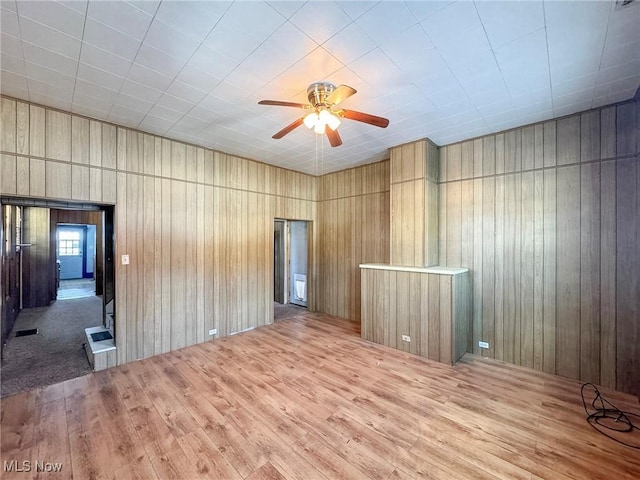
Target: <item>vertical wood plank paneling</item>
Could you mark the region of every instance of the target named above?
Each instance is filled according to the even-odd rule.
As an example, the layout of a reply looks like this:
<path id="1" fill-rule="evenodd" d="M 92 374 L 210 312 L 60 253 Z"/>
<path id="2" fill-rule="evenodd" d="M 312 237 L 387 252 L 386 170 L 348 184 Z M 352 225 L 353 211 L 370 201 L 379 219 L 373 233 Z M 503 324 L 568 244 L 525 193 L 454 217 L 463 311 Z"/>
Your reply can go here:
<path id="1" fill-rule="evenodd" d="M 535 126 L 530 126 L 528 127 L 524 127 L 521 131 L 521 147 L 522 169 L 524 171 L 533 169 L 535 164 Z"/>
<path id="2" fill-rule="evenodd" d="M 543 299 L 543 371 L 555 374 L 556 368 L 556 280 L 557 250 L 556 239 L 558 226 L 557 221 L 557 177 L 556 170 L 544 170 L 544 190 L 543 194 L 544 210 L 543 228 L 544 232 L 543 251 Z"/>
<path id="3" fill-rule="evenodd" d="M 46 162 L 43 160 L 31 158 L 30 160 L 29 183 L 29 195 L 36 197 L 42 197 L 46 196 Z"/>
<path id="4" fill-rule="evenodd" d="M 557 121 L 557 165 L 573 164 L 580 161 L 580 147 L 581 143 L 580 132 L 580 116 L 572 116 L 561 119 Z"/>
<path id="5" fill-rule="evenodd" d="M 102 122 L 91 120 L 89 124 L 89 164 L 96 167 L 102 167 L 102 141 L 103 139 Z"/>
<path id="6" fill-rule="evenodd" d="M 75 200 L 89 200 L 90 194 L 90 184 L 89 167 L 77 165 L 71 165 L 71 198 Z"/>
<path id="7" fill-rule="evenodd" d="M 477 342 L 483 340 L 483 307 L 484 303 L 483 294 L 483 279 L 485 266 L 483 261 L 484 241 L 491 241 L 483 237 L 483 179 L 475 179 L 473 183 L 473 203 L 472 207 L 473 211 L 473 266 L 469 273 L 472 275 L 472 297 L 473 301 L 472 310 L 472 323 L 471 346 L 470 351 L 476 354 L 480 354 L 480 349 Z"/>
<path id="8" fill-rule="evenodd" d="M 600 159 L 601 146 L 600 125 L 601 122 L 599 110 L 595 110 L 585 113 L 580 116 L 580 137 L 581 141 L 580 146 L 580 159 L 583 163 Z"/>
<path id="9" fill-rule="evenodd" d="M 142 248 L 139 254 L 141 258 L 141 277 L 143 292 L 141 313 L 142 321 L 142 357 L 149 357 L 156 354 L 156 319 L 157 315 L 155 310 L 156 304 L 156 268 L 155 249 L 161 245 L 156 245 L 156 230 L 155 226 L 156 208 L 155 202 L 148 201 L 148 199 L 156 199 L 155 182 L 154 177 L 142 177 L 142 197 L 143 201 L 141 206 L 143 230 L 142 235 Z"/>
<path id="10" fill-rule="evenodd" d="M 16 161 L 16 191 L 17 195 L 29 195 L 30 183 L 30 166 L 29 157 L 17 156 Z"/>
<path id="11" fill-rule="evenodd" d="M 616 250 L 617 246 L 616 235 L 616 165 L 615 161 L 603 162 L 601 166 L 600 219 L 600 314 L 601 327 L 600 334 L 600 381 L 602 385 L 612 388 L 616 388 L 616 355 L 617 347 L 616 316 Z"/>
<path id="12" fill-rule="evenodd" d="M 71 143 L 72 139 L 71 126 L 71 115 L 51 110 L 46 110 L 46 121 L 45 125 L 46 137 L 45 149 L 47 158 L 67 161 L 71 161 Z"/>
<path id="13" fill-rule="evenodd" d="M 534 365 L 535 336 L 534 325 L 534 276 L 536 271 L 534 262 L 535 222 L 535 191 L 534 172 L 527 172 L 522 174 L 521 181 L 521 222 L 520 237 L 521 241 L 520 262 L 520 295 L 519 299 L 520 315 L 520 336 L 515 340 L 520 346 L 520 356 L 515 362 L 532 369 Z"/>
<path id="14" fill-rule="evenodd" d="M 544 247 L 545 243 L 544 216 L 544 172 L 540 170 L 534 171 L 534 203 L 533 212 L 534 218 L 533 247 L 534 251 L 533 256 L 533 299 L 534 303 L 533 312 L 533 368 L 537 370 L 543 370 L 544 350 Z"/>
<path id="15" fill-rule="evenodd" d="M 162 234 L 163 211 L 162 194 L 162 180 L 157 177 L 154 180 L 153 225 L 153 259 L 154 299 L 153 308 L 154 312 L 153 321 L 153 347 L 154 355 L 162 353 L 162 304 L 163 264 L 166 263 L 163 249 Z M 160 152 L 157 152 L 156 161 L 159 165 L 159 156 Z"/>
<path id="16" fill-rule="evenodd" d="M 504 232 L 503 241 L 502 274 L 503 272 L 502 293 L 503 314 L 502 319 L 502 342 L 498 341 L 498 347 L 502 347 L 503 351 L 502 359 L 510 363 L 517 363 L 516 354 L 516 343 L 519 339 L 516 334 L 518 318 L 518 309 L 516 303 L 518 278 L 516 265 L 519 260 L 517 252 L 517 224 L 519 202 L 517 196 L 516 175 L 505 175 L 504 180 L 504 207 L 503 228 Z"/>
<path id="17" fill-rule="evenodd" d="M 462 232 L 461 192 L 461 182 L 455 182 L 447 185 L 446 207 L 447 216 L 446 214 L 447 236 L 446 261 L 445 265 L 452 266 L 461 266 Z"/>
<path id="18" fill-rule="evenodd" d="M 77 163 L 88 164 L 89 162 L 90 148 L 90 127 L 89 120 L 85 118 L 75 116 L 71 116 L 71 161 Z"/>
<path id="19" fill-rule="evenodd" d="M 600 115 L 601 146 L 600 155 L 602 159 L 613 159 L 616 155 L 616 107 L 608 107 L 601 110 Z"/>
<path id="20" fill-rule="evenodd" d="M 495 242 L 496 232 L 495 227 L 496 223 L 495 218 L 495 203 L 496 181 L 495 177 L 482 178 L 482 234 L 483 238 L 482 247 L 483 264 L 482 281 L 482 295 L 483 299 L 482 310 L 482 340 L 489 343 L 489 348 L 484 352 L 490 357 L 495 357 L 495 302 L 496 272 L 495 267 L 496 261 Z"/>
<path id="21" fill-rule="evenodd" d="M 473 177 L 474 173 L 474 141 L 468 141 L 461 144 L 461 179 L 468 179 Z"/>
<path id="22" fill-rule="evenodd" d="M 544 123 L 543 129 L 544 141 L 543 151 L 544 161 L 544 167 L 551 167 L 556 165 L 556 146 L 557 142 L 556 127 L 556 121 L 549 121 Z"/>
<path id="23" fill-rule="evenodd" d="M 616 152 L 618 156 L 627 155 L 633 155 L 638 153 L 637 142 L 637 132 L 636 123 L 637 119 L 636 112 L 636 102 L 631 102 L 617 106 L 616 111 Z"/>
<path id="24" fill-rule="evenodd" d="M 71 188 L 71 165 L 57 162 L 46 162 L 46 196 L 49 197 L 59 199 L 72 199 Z"/>
<path id="25" fill-rule="evenodd" d="M 30 151 L 30 144 L 29 140 L 30 134 L 30 121 L 29 104 L 22 102 L 17 102 L 16 107 L 16 153 L 24 155 L 29 155 Z"/>
<path id="26" fill-rule="evenodd" d="M 115 126 L 107 124 L 102 124 L 102 137 L 101 158 L 102 166 L 103 168 L 114 169 L 117 167 L 117 137 L 118 131 Z"/>
<path id="27" fill-rule="evenodd" d="M 0 150 L 5 152 L 16 153 L 17 118 L 17 108 L 16 101 L 4 97 L 0 99 L 0 118 L 2 125 L 2 129 L 0 133 Z"/>
<path id="28" fill-rule="evenodd" d="M 46 155 L 45 148 L 46 128 L 45 130 L 45 109 L 34 105 L 30 105 L 29 112 L 29 151 L 30 155 L 38 157 L 43 157 Z"/>
<path id="29" fill-rule="evenodd" d="M 534 168 L 538 169 L 544 167 L 544 124 L 536 124 L 534 127 Z"/>
<path id="30" fill-rule="evenodd" d="M 500 360 L 504 360 L 504 301 L 505 291 L 504 284 L 505 280 L 504 276 L 505 266 L 504 256 L 505 242 L 505 176 L 498 176 L 495 180 L 495 282 L 494 313 L 495 317 L 494 334 L 494 357 Z"/>
<path id="31" fill-rule="evenodd" d="M 600 163 L 586 164 L 581 166 L 580 193 L 580 379 L 591 383 L 600 384 L 600 335 L 601 330 L 600 317 L 600 212 Z"/>
<path id="32" fill-rule="evenodd" d="M 185 184 L 185 191 L 186 195 L 183 214 L 185 221 L 182 242 L 182 246 L 177 246 L 177 248 L 182 248 L 185 254 L 184 265 L 184 276 L 183 280 L 184 286 L 184 309 L 182 316 L 185 332 L 185 345 L 187 346 L 196 343 L 197 333 L 197 314 L 196 310 L 197 292 L 197 283 L 196 279 L 197 267 L 196 244 L 198 231 L 196 227 L 197 223 L 197 189 L 195 185 Z M 242 236 L 241 238 L 245 239 L 248 237 Z"/>
<path id="33" fill-rule="evenodd" d="M 558 295 L 556 309 L 557 313 L 556 334 L 556 373 L 573 378 L 579 378 L 580 372 L 580 216 L 575 213 L 580 211 L 580 168 L 576 166 L 557 169 L 557 220 L 558 224 L 557 239 L 557 289 Z"/>
<path id="34" fill-rule="evenodd" d="M 187 241 L 186 202 L 187 195 L 186 190 L 187 185 L 183 182 L 174 180 L 171 183 L 171 203 L 170 207 L 171 217 L 171 228 L 170 233 L 171 243 L 169 260 L 171 267 L 171 285 L 170 289 L 171 305 L 170 333 L 171 345 L 171 350 L 182 348 L 186 345 L 186 327 L 185 323 L 186 307 L 186 258 Z"/>
<path id="35" fill-rule="evenodd" d="M 16 155 L 1 154 L 0 157 L 0 192 L 10 194 L 16 194 L 16 171 Z"/>
<path id="36" fill-rule="evenodd" d="M 616 222 L 617 226 L 616 237 L 617 252 L 616 281 L 616 306 L 617 320 L 616 325 L 617 343 L 616 389 L 640 395 L 640 378 L 637 374 L 640 370 L 640 311 L 640 282 L 638 272 L 640 268 L 640 221 L 638 217 L 640 210 L 640 198 L 638 191 L 640 176 L 637 157 L 632 159 L 618 160 L 616 172 Z M 627 139 L 618 142 L 618 152 L 625 151 Z M 624 135 L 628 134 L 625 128 Z"/>
<path id="37" fill-rule="evenodd" d="M 453 314 L 452 295 L 452 277 L 448 275 L 441 275 L 439 278 L 440 290 L 439 288 L 440 298 L 440 320 L 439 343 L 439 361 L 445 363 L 451 363 L 451 359 L 453 355 L 453 342 L 452 344 L 453 332 L 452 325 L 450 320 Z"/>

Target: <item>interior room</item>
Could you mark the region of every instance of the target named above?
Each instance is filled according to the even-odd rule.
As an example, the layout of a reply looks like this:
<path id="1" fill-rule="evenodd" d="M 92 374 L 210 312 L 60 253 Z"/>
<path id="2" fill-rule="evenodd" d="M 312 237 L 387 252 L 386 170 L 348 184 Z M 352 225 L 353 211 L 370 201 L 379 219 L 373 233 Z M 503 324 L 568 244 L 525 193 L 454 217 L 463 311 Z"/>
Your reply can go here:
<path id="1" fill-rule="evenodd" d="M 57 472 L 68 478 L 400 479 L 459 478 L 635 479 L 640 476 L 640 77 L 640 4 L 637 0 L 569 1 L 203 1 L 46 1 L 0 0 L 0 201 L 2 358 L 16 340 L 16 318 L 31 307 L 24 299 L 55 300 L 62 270 L 43 249 L 79 255 L 80 278 L 93 273 L 103 315 L 82 339 L 89 373 L 5 396 L 0 402 L 3 478 L 24 478 Z M 28 290 L 15 281 L 29 251 L 46 271 Z M 73 248 L 86 232 L 75 225 L 95 226 L 95 265 Z M 17 236 L 29 214 L 42 216 L 39 241 Z"/>

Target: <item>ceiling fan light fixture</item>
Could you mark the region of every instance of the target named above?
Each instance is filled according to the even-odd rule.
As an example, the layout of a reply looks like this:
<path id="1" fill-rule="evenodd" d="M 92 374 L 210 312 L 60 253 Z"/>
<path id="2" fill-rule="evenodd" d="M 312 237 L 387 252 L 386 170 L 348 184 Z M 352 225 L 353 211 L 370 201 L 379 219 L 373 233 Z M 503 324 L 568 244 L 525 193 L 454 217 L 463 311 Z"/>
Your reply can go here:
<path id="1" fill-rule="evenodd" d="M 315 127 L 319 120 L 319 116 L 316 112 L 312 112 L 307 115 L 304 118 L 303 122 L 306 127 L 310 129 Z"/>
<path id="2" fill-rule="evenodd" d="M 328 119 L 326 123 L 329 127 L 330 128 L 335 131 L 341 123 L 341 121 L 338 116 L 334 114 L 330 114 Z"/>

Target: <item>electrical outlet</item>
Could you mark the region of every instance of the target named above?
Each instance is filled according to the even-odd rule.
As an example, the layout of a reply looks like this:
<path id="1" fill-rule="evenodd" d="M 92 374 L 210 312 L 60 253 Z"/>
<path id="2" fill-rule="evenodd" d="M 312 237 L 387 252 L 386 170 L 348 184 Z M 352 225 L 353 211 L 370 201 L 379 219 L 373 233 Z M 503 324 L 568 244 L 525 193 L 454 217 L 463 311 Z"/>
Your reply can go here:
<path id="1" fill-rule="evenodd" d="M 411 340 L 410 336 L 408 335 L 402 335 L 402 340 L 406 342 L 410 342 Z"/>
<path id="2" fill-rule="evenodd" d="M 121 261 L 122 265 L 129 265 L 130 261 L 129 259 L 129 255 L 127 254 L 125 254 L 121 256 Z"/>
<path id="3" fill-rule="evenodd" d="M 213 329 L 209 330 L 209 336 L 212 336 L 217 334 L 217 329 Z"/>
<path id="4" fill-rule="evenodd" d="M 487 349 L 489 348 L 489 344 L 488 342 L 480 341 L 479 340 L 478 345 L 481 348 Z"/>

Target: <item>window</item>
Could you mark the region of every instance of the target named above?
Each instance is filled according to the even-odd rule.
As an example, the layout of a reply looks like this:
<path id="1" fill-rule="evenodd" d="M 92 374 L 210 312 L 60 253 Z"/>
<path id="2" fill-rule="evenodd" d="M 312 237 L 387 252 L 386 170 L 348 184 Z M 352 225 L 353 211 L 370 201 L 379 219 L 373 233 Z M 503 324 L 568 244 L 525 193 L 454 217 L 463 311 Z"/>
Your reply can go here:
<path id="1" fill-rule="evenodd" d="M 63 256 L 80 255 L 80 232 L 72 230 L 60 230 L 58 233 L 58 255 Z"/>

